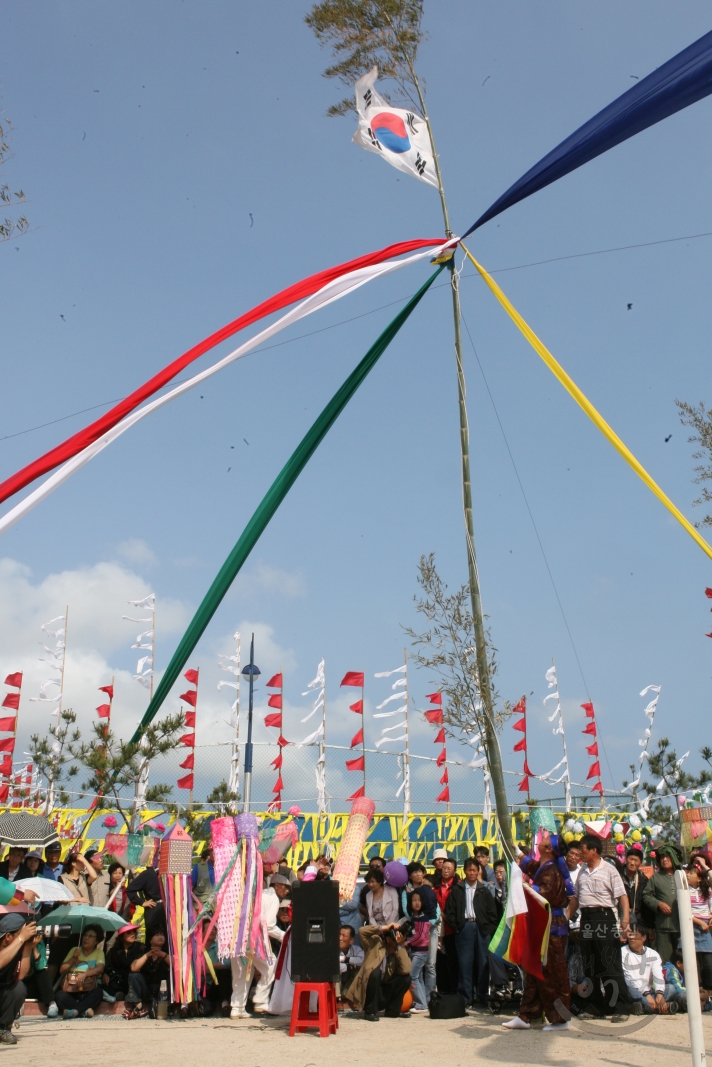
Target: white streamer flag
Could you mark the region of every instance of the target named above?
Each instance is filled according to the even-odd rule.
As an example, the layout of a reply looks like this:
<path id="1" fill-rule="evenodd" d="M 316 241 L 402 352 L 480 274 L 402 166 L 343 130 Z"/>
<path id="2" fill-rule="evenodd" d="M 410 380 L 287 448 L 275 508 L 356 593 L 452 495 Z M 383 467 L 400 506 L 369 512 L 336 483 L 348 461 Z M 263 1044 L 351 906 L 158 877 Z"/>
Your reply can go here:
<path id="1" fill-rule="evenodd" d="M 353 141 L 367 150 L 379 154 L 389 163 L 398 169 L 438 189 L 438 181 L 426 121 L 413 111 L 391 107 L 375 88 L 375 83 L 378 77 L 378 68 L 374 67 L 357 81 L 354 87 L 359 123 Z"/>
<path id="2" fill-rule="evenodd" d="M 648 685 L 640 692 L 640 696 L 644 698 L 651 690 L 657 694 L 644 709 L 644 715 L 649 719 L 649 725 L 644 731 L 643 736 L 637 743 L 642 750 L 639 756 L 640 766 L 638 776 L 623 789 L 623 793 L 635 790 L 640 783 L 642 776 L 642 763 L 649 758 L 648 748 L 652 730 L 656 708 L 661 690 L 661 685 Z M 656 787 L 656 791 L 661 791 L 665 784 L 664 778 Z"/>

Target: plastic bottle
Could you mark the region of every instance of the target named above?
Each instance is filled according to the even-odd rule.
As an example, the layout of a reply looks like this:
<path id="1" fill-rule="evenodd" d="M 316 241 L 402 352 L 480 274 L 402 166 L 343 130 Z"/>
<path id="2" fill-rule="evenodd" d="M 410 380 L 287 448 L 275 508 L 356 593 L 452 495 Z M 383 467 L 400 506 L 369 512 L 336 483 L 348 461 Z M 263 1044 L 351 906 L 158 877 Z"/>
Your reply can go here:
<path id="1" fill-rule="evenodd" d="M 169 997 L 167 987 L 167 980 L 161 980 L 159 995 L 156 1007 L 156 1018 L 159 1020 L 166 1020 L 168 1016 Z"/>

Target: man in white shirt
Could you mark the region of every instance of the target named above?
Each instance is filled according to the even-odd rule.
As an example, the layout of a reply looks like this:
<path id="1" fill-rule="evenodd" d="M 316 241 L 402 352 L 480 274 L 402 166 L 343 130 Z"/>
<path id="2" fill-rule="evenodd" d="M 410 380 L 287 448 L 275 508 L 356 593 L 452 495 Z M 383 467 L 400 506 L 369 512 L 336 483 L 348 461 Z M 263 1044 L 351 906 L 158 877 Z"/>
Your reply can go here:
<path id="1" fill-rule="evenodd" d="M 579 870 L 576 883 L 576 897 L 571 900 L 568 911 L 570 919 L 580 907 L 581 917 L 579 941 L 586 980 L 576 988 L 575 1004 L 584 1011 L 598 1016 L 613 1014 L 613 1021 L 622 1021 L 623 1017 L 619 1012 L 628 1010 L 630 1001 L 621 962 L 621 941 L 627 940 L 629 925 L 629 900 L 621 878 L 616 868 L 602 859 L 602 839 L 595 834 L 585 834 L 580 843 L 584 864 Z M 617 916 L 619 907 L 621 914 L 620 924 Z"/>
<path id="2" fill-rule="evenodd" d="M 646 946 L 646 932 L 641 928 L 633 927 L 628 936 L 628 943 L 622 948 L 622 962 L 628 993 L 632 1002 L 632 1013 L 636 1015 L 655 1013 L 664 1014 L 677 1012 L 678 1006 L 675 1002 L 667 1003 L 664 996 L 665 982 L 660 954 Z"/>

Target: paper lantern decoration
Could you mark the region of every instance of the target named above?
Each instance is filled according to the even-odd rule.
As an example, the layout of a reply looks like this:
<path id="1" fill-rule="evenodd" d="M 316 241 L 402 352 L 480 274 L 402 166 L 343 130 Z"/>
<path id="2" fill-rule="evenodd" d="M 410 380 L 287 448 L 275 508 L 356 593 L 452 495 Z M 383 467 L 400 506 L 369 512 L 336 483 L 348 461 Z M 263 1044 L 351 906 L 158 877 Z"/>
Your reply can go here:
<path id="1" fill-rule="evenodd" d="M 642 840 L 642 835 L 640 830 L 636 829 L 632 832 L 631 837 L 633 841 L 638 842 Z"/>
<path id="2" fill-rule="evenodd" d="M 576 834 L 582 834 L 584 829 L 583 825 L 580 821 L 576 821 L 573 826 L 573 832 Z"/>
<path id="3" fill-rule="evenodd" d="M 103 825 L 105 828 L 114 829 L 117 825 L 117 820 L 115 816 L 111 815 L 107 815 L 103 821 Z"/>
<path id="4" fill-rule="evenodd" d="M 333 872 L 332 878 L 339 881 L 339 898 L 342 903 L 352 899 L 365 843 L 376 804 L 368 798 L 362 797 L 353 801 L 351 811 Z"/>
<path id="5" fill-rule="evenodd" d="M 158 874 L 172 874 L 183 875 L 190 874 L 192 870 L 192 839 L 177 821 L 160 842 Z"/>
<path id="6" fill-rule="evenodd" d="M 573 830 L 573 829 L 575 825 L 575 820 L 571 818 L 569 818 L 565 823 L 565 829 L 569 831 Z"/>
<path id="7" fill-rule="evenodd" d="M 613 835 L 613 840 L 618 843 L 623 841 L 624 840 L 624 836 L 622 832 L 615 832 Z"/>
<path id="8" fill-rule="evenodd" d="M 619 834 L 623 832 L 623 825 L 619 822 L 617 822 L 613 824 L 613 830 L 615 834 Z"/>
<path id="9" fill-rule="evenodd" d="M 536 807 L 531 810 L 529 817 L 530 829 L 533 840 L 537 833 L 541 830 L 547 831 L 551 833 L 556 833 L 556 822 L 553 811 L 547 807 Z"/>
<path id="10" fill-rule="evenodd" d="M 633 828 L 637 828 L 641 825 L 641 821 L 638 815 L 632 813 L 629 817 L 629 823 Z"/>
<path id="11" fill-rule="evenodd" d="M 564 840 L 567 844 L 573 841 L 575 836 L 573 832 L 569 831 L 565 831 L 563 835 Z"/>

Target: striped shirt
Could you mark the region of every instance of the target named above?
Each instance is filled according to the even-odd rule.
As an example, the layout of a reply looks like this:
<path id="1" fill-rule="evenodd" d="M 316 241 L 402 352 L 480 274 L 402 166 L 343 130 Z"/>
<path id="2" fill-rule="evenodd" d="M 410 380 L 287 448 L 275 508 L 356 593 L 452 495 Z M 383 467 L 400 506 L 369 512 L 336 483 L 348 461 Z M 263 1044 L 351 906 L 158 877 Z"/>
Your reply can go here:
<path id="1" fill-rule="evenodd" d="M 614 866 L 602 860 L 598 865 L 591 870 L 585 863 L 580 869 L 576 884 L 576 893 L 580 908 L 605 908 L 616 909 L 618 899 L 626 895 L 622 879 Z"/>

